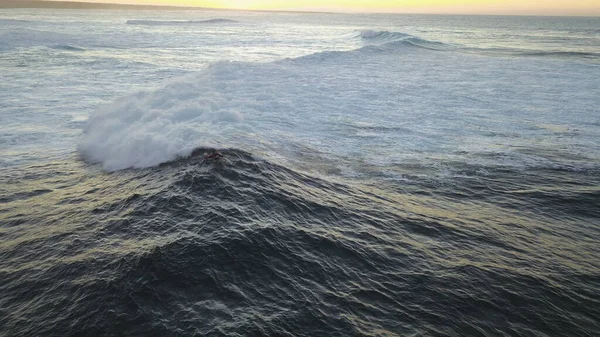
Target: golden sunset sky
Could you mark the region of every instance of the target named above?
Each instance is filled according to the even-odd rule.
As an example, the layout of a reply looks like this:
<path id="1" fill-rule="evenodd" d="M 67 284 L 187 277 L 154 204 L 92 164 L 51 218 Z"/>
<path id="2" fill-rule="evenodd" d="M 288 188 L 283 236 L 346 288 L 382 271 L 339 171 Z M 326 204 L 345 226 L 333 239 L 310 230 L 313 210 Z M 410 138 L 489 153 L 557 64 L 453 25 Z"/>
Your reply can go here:
<path id="1" fill-rule="evenodd" d="M 600 15 L 600 0 L 462 0 L 458 1 L 446 0 L 86 0 L 92 2 L 102 2 L 136 4 L 194 6 L 235 9 L 300 10 L 320 10 L 344 12 L 399 12 L 428 13 L 455 13 L 478 14 L 528 14 L 551 15 L 588 15 L 593 16 Z"/>

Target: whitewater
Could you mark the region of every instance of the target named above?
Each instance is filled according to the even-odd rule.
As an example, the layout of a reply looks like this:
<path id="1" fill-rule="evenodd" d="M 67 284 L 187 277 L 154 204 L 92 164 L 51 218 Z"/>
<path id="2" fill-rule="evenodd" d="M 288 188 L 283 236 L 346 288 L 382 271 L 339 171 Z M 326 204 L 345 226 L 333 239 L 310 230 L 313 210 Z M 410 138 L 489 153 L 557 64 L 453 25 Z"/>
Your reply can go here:
<path id="1" fill-rule="evenodd" d="M 0 336 L 288 335 L 367 336 L 434 335 L 591 336 L 600 329 L 599 239 L 600 165 L 600 18 L 405 15 L 212 11 L 148 11 L 8 9 L 0 13 Z M 214 147 L 226 155 L 219 162 L 202 159 Z"/>
<path id="2" fill-rule="evenodd" d="M 436 26 L 461 24 L 459 18 L 448 17 L 431 27 L 421 27 L 416 24 L 431 24 L 429 17 L 415 16 L 333 17 L 341 23 L 322 26 L 311 24 L 319 16 L 275 15 L 262 25 L 268 14 L 238 13 L 227 19 L 211 16 L 223 13 L 202 13 L 203 19 L 152 20 L 116 18 L 102 12 L 93 23 L 84 23 L 74 12 L 58 23 L 53 11 L 31 22 L 26 11 L 2 23 L 4 83 L 2 120 L 6 131 L 2 165 L 40 159 L 31 153 L 65 155 L 73 153 L 74 147 L 89 160 L 102 163 L 107 170 L 152 166 L 188 155 L 198 146 L 234 147 L 292 160 L 308 153 L 333 159 L 345 167 L 361 161 L 386 166 L 431 158 L 430 163 L 447 160 L 482 161 L 481 155 L 496 153 L 515 165 L 577 165 L 519 153 L 518 149 L 533 145 L 549 152 L 563 147 L 598 158 L 596 142 L 598 118 L 595 114 L 598 31 L 587 29 L 565 30 L 537 27 L 534 19 L 529 37 L 521 29 L 524 19 L 488 21 L 479 30 L 467 29 L 445 30 Z M 586 27 L 586 19 L 561 19 Z M 32 113 L 37 107 L 50 105 L 45 113 Z M 577 138 L 551 137 L 577 133 Z M 569 98 L 561 98 L 567 85 Z M 291 17 L 290 25 L 280 22 Z M 61 105 L 47 104 L 60 99 Z M 59 135 L 48 126 L 58 127 Z M 58 82 L 58 88 L 48 84 Z"/>

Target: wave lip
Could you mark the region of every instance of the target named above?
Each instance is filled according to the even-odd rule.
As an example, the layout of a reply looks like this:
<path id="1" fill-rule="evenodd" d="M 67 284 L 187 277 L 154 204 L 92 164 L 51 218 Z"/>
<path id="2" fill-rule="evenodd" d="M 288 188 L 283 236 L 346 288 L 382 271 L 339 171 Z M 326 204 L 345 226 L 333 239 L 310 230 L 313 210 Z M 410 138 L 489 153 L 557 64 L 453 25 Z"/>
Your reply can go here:
<path id="1" fill-rule="evenodd" d="M 450 44 L 440 42 L 426 39 L 408 34 L 399 32 L 371 30 L 368 29 L 356 32 L 355 36 L 367 42 L 368 46 L 375 46 L 387 48 L 402 47 L 413 47 L 437 51 L 452 51 L 473 54 L 479 54 L 489 56 L 500 56 L 535 57 L 564 58 L 576 58 L 596 61 L 600 59 L 600 53 L 592 52 L 549 50 L 530 50 L 504 47 L 494 48 L 469 47 L 464 45 Z"/>
<path id="2" fill-rule="evenodd" d="M 130 20 L 126 21 L 126 24 L 131 25 L 154 26 L 177 26 L 196 25 L 215 24 L 219 24 L 238 23 L 234 20 L 224 19 L 209 19 L 207 20 L 201 20 L 197 21 L 189 20 L 163 21 L 159 20 Z"/>
<path id="3" fill-rule="evenodd" d="M 391 41 L 413 37 L 412 35 L 400 32 L 380 31 L 366 29 L 360 31 L 357 35 L 361 38 L 367 40 Z"/>
<path id="4" fill-rule="evenodd" d="M 398 32 L 370 30 L 363 30 L 357 33 L 357 37 L 371 44 L 381 45 L 386 47 L 403 46 L 420 48 L 432 50 L 444 50 L 449 49 L 449 45 L 444 43 L 425 39 L 405 33 Z"/>

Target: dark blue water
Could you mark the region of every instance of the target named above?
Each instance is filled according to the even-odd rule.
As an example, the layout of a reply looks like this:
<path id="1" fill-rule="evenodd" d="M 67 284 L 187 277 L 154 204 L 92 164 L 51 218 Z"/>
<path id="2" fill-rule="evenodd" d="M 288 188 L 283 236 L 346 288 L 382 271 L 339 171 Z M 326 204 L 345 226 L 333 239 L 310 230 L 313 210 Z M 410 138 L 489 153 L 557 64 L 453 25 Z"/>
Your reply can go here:
<path id="1" fill-rule="evenodd" d="M 0 336 L 598 336 L 600 329 L 600 130 L 598 18 L 561 18 L 200 12 L 58 11 L 30 10 L 0 11 Z M 225 158 L 210 161 L 202 157 L 216 145 Z"/>
<path id="2" fill-rule="evenodd" d="M 329 181 L 282 167 L 238 150 L 224 150 L 225 159 L 213 161 L 196 156 L 149 169 L 105 173 L 79 162 L 58 162 L 3 172 L 0 209 L 2 217 L 0 331 L 7 336 L 250 336 L 333 336 L 412 335 L 461 336 L 501 335 L 522 336 L 594 336 L 599 331 L 600 291 L 598 228 L 600 193 L 598 168 L 576 172 L 565 170 L 525 171 L 496 170 L 476 179 L 467 175 L 477 167 L 458 167 L 466 176 L 449 185 L 415 177 L 411 184 L 352 184 Z M 414 174 L 421 169 L 407 166 Z"/>

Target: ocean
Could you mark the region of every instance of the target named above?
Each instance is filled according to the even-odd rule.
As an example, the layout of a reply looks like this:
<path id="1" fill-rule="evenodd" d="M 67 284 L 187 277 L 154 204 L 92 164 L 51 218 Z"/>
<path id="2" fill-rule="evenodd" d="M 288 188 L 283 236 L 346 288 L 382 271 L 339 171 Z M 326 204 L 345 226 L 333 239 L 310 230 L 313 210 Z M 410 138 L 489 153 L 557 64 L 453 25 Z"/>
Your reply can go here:
<path id="1" fill-rule="evenodd" d="M 0 16 L 0 336 L 599 336 L 600 320 L 600 18 L 202 11 L 3 9 Z M 221 159 L 204 159 L 213 148 L 224 153 Z"/>

